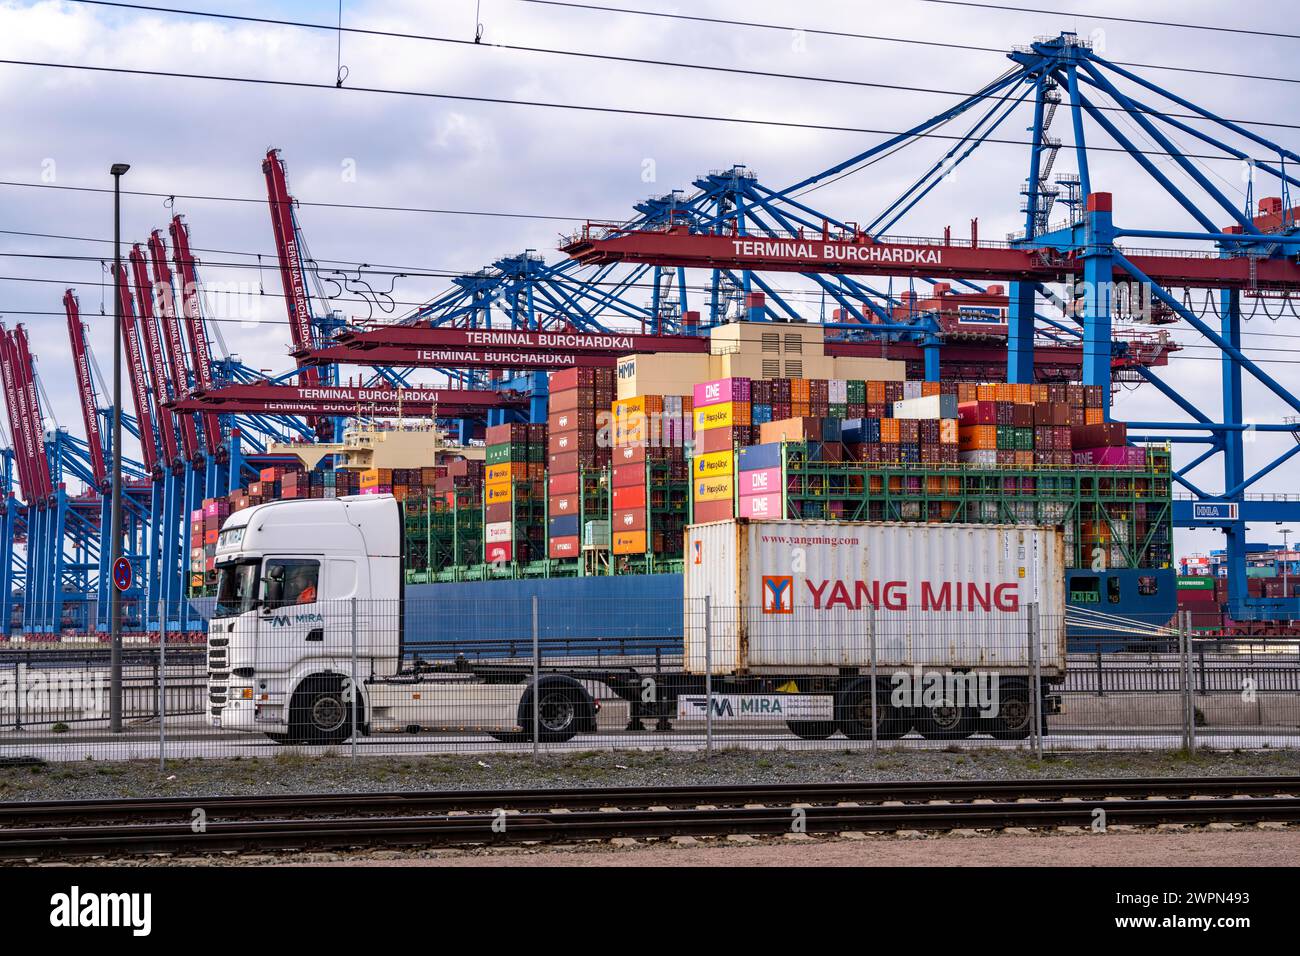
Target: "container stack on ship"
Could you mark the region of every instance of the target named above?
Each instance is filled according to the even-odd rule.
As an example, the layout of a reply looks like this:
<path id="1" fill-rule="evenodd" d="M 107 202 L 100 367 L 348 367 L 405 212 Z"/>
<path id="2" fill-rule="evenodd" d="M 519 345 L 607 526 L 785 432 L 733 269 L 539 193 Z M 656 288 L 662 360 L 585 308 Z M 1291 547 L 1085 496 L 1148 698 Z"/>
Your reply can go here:
<path id="1" fill-rule="evenodd" d="M 687 526 L 737 518 L 755 521 L 791 520 L 1020 525 L 1061 528 L 1066 569 L 1062 597 L 1071 606 L 1163 626 L 1178 610 L 1173 556 L 1169 451 L 1129 445 L 1125 424 L 1108 420 L 1101 389 L 1061 382 L 1025 384 L 910 378 L 908 363 L 886 359 L 829 357 L 819 326 L 745 320 L 712 328 L 709 353 L 637 354 L 620 358 L 616 368 L 571 367 L 548 375 L 544 421 L 490 425 L 483 443 L 442 450 L 419 467 L 390 468 L 378 458 L 365 470 L 287 469 L 229 497 L 206 502 L 194 529 L 202 527 L 205 552 L 195 554 L 195 588 L 208 584 L 215 529 L 226 514 L 270 498 L 392 490 L 406 504 L 407 581 L 448 583 L 493 579 L 504 599 L 522 579 L 534 590 L 554 578 L 680 575 Z M 748 306 L 762 311 L 757 293 Z"/>

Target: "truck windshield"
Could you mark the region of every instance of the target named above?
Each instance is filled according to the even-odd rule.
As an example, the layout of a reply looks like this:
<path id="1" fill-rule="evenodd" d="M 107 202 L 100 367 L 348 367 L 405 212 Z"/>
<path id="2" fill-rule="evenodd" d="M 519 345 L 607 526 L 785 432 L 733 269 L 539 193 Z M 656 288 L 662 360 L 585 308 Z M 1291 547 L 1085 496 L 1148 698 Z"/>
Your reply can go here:
<path id="1" fill-rule="evenodd" d="M 256 559 L 229 563 L 217 567 L 217 593 L 213 616 L 217 618 L 239 615 L 252 609 L 258 586 L 260 561 Z"/>

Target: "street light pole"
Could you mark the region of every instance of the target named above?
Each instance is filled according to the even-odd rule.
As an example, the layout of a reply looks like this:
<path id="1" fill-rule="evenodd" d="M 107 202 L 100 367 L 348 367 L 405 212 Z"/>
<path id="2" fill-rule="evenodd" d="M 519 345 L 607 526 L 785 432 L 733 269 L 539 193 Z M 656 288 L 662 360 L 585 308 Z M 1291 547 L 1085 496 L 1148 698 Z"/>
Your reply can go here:
<path id="1" fill-rule="evenodd" d="M 112 295 L 115 306 L 113 361 L 113 395 L 110 557 L 109 564 L 111 657 L 110 662 L 110 732 L 119 734 L 122 729 L 122 677 L 121 592 L 114 582 L 114 569 L 123 552 L 122 492 L 121 481 L 122 455 L 122 380 L 121 376 L 122 352 L 122 305 L 120 293 L 120 278 L 122 274 L 120 196 L 120 179 L 130 168 L 128 164 L 116 163 L 109 168 L 114 180 L 114 268 L 112 278 Z"/>

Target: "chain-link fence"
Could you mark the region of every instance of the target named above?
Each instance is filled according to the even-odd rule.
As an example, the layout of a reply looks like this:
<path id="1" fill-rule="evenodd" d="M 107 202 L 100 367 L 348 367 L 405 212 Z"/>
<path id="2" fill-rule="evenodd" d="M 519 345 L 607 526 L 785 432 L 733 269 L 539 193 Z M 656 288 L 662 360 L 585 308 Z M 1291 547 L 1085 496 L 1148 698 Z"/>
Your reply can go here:
<path id="1" fill-rule="evenodd" d="M 866 587 L 825 591 L 809 613 L 790 614 L 780 600 L 758 607 L 692 602 L 681 608 L 648 601 L 598 606 L 540 598 L 518 601 L 316 601 L 310 592 L 291 600 L 213 607 L 202 631 L 149 630 L 126 633 L 115 656 L 107 633 L 13 634 L 0 644 L 0 758 L 38 758 L 50 761 L 254 756 L 289 751 L 370 755 L 645 748 L 685 750 L 815 748 L 1021 748 L 1029 751 L 1300 747 L 1300 641 L 1199 639 L 1177 619 L 1151 623 L 1117 618 L 1103 634 L 1097 617 L 1081 622 L 981 590 L 932 592 L 925 611 Z"/>

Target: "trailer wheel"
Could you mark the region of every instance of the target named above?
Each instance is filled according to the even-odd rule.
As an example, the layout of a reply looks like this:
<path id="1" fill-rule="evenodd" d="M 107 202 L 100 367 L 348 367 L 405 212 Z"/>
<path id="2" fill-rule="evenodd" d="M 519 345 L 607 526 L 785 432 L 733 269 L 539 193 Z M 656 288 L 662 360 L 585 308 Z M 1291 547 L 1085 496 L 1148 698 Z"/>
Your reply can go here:
<path id="1" fill-rule="evenodd" d="M 290 706 L 290 730 L 285 742 L 319 745 L 338 744 L 349 738 L 352 724 L 351 705 L 347 698 L 342 677 L 321 676 L 307 679 L 295 693 Z M 359 731 L 363 716 L 358 713 L 357 723 Z"/>
<path id="2" fill-rule="evenodd" d="M 1030 736 L 1033 723 L 1033 706 L 1027 689 L 1015 688 L 1005 693 L 999 703 L 999 712 L 997 716 L 986 722 L 989 726 L 988 731 L 993 738 L 1003 740 L 1025 739 Z"/>
<path id="3" fill-rule="evenodd" d="M 869 685 L 865 690 L 850 690 L 837 702 L 836 715 L 839 728 L 846 738 L 853 740 L 869 740 L 872 736 L 872 705 Z M 878 694 L 876 702 L 876 739 L 897 739 L 903 736 L 910 727 L 901 713 L 890 702 L 887 695 Z"/>
<path id="4" fill-rule="evenodd" d="M 950 701 L 942 701 L 937 706 L 921 708 L 916 727 L 926 739 L 960 739 L 968 736 L 975 730 L 976 718 L 975 711 L 968 707 L 960 706 Z"/>
<path id="5" fill-rule="evenodd" d="M 787 721 L 787 726 L 791 733 L 802 739 L 809 740 L 819 740 L 826 739 L 833 735 L 837 729 L 834 721 Z"/>

